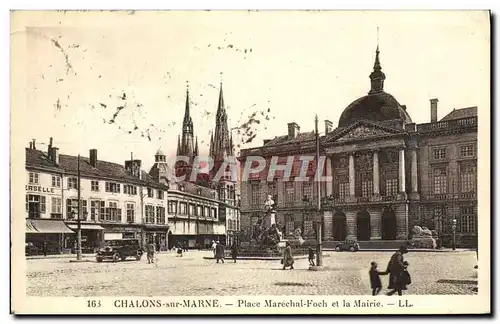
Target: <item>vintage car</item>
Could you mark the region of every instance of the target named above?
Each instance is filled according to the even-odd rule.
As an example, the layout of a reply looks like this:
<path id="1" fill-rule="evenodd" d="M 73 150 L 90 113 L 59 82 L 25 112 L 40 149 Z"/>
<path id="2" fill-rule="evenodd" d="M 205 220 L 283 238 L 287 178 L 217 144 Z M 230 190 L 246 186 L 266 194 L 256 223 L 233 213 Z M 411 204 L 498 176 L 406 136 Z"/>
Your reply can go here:
<path id="1" fill-rule="evenodd" d="M 348 236 L 345 240 L 345 241 L 336 245 L 335 251 L 339 252 L 344 251 L 349 251 L 354 252 L 359 250 L 359 244 L 355 238 L 353 237 Z"/>
<path id="2" fill-rule="evenodd" d="M 106 247 L 99 249 L 96 255 L 96 261 L 101 262 L 104 260 L 111 260 L 114 262 L 120 261 L 124 261 L 128 257 L 134 257 L 137 261 L 141 259 L 143 252 L 140 245 L 138 240 L 134 239 L 124 239 L 120 240 L 106 240 L 104 246 Z"/>

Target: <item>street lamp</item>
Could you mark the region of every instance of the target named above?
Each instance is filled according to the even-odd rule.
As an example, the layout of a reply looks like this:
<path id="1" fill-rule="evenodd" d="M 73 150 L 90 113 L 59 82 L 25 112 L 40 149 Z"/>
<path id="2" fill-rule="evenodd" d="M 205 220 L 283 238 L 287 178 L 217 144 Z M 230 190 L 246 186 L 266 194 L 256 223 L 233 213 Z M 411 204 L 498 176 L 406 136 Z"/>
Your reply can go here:
<path id="1" fill-rule="evenodd" d="M 455 219 L 452 220 L 453 226 L 452 224 L 453 236 L 453 244 L 452 248 L 454 252 L 456 249 L 456 228 L 457 220 Z"/>

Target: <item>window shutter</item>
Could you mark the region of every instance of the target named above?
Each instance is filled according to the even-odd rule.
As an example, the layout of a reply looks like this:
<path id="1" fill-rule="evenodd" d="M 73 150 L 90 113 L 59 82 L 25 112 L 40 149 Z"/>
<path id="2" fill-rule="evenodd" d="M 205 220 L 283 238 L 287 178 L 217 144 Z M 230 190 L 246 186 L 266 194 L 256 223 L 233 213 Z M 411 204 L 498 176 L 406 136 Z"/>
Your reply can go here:
<path id="1" fill-rule="evenodd" d="M 26 195 L 26 211 L 29 211 L 29 203 L 28 200 L 29 202 L 29 197 L 30 196 Z"/>
<path id="2" fill-rule="evenodd" d="M 117 183 L 116 185 L 117 189 L 117 193 L 120 193 L 121 188 L 121 184 Z"/>
<path id="3" fill-rule="evenodd" d="M 45 213 L 46 211 L 46 197 L 44 196 L 40 196 L 40 209 L 41 213 Z"/>
<path id="4" fill-rule="evenodd" d="M 117 210 L 117 220 L 121 222 L 122 218 L 122 210 L 123 209 L 119 208 Z"/>

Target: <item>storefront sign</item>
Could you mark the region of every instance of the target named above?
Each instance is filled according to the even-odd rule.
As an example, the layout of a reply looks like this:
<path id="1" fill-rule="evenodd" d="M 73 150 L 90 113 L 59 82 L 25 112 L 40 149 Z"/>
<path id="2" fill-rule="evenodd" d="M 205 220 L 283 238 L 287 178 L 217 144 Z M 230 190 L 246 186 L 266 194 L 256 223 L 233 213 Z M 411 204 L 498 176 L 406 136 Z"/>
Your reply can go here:
<path id="1" fill-rule="evenodd" d="M 26 185 L 25 188 L 26 191 L 35 192 L 50 193 L 54 193 L 54 188 L 49 188 L 40 186 Z"/>

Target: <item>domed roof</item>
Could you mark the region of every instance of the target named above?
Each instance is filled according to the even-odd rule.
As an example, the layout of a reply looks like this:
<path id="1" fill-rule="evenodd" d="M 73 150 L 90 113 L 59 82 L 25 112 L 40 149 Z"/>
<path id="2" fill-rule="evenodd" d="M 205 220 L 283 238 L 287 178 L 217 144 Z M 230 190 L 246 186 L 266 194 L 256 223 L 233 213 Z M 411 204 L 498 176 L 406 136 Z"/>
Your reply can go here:
<path id="1" fill-rule="evenodd" d="M 409 115 L 393 96 L 385 92 L 381 91 L 379 92 L 371 93 L 352 102 L 343 112 L 339 120 L 339 127 L 345 127 L 361 119 L 376 121 L 381 121 L 397 119 L 402 119 L 406 123 L 412 123 L 411 119 Z"/>
<path id="2" fill-rule="evenodd" d="M 370 75 L 371 85 L 371 89 L 367 95 L 356 100 L 349 105 L 343 112 L 339 120 L 339 127 L 344 127 L 362 119 L 374 121 L 383 121 L 397 119 L 401 119 L 406 123 L 411 123 L 411 119 L 409 115 L 393 96 L 385 92 L 384 91 L 384 82 L 386 77 L 382 70 L 379 58 L 379 48 L 377 47 L 373 71 Z"/>

